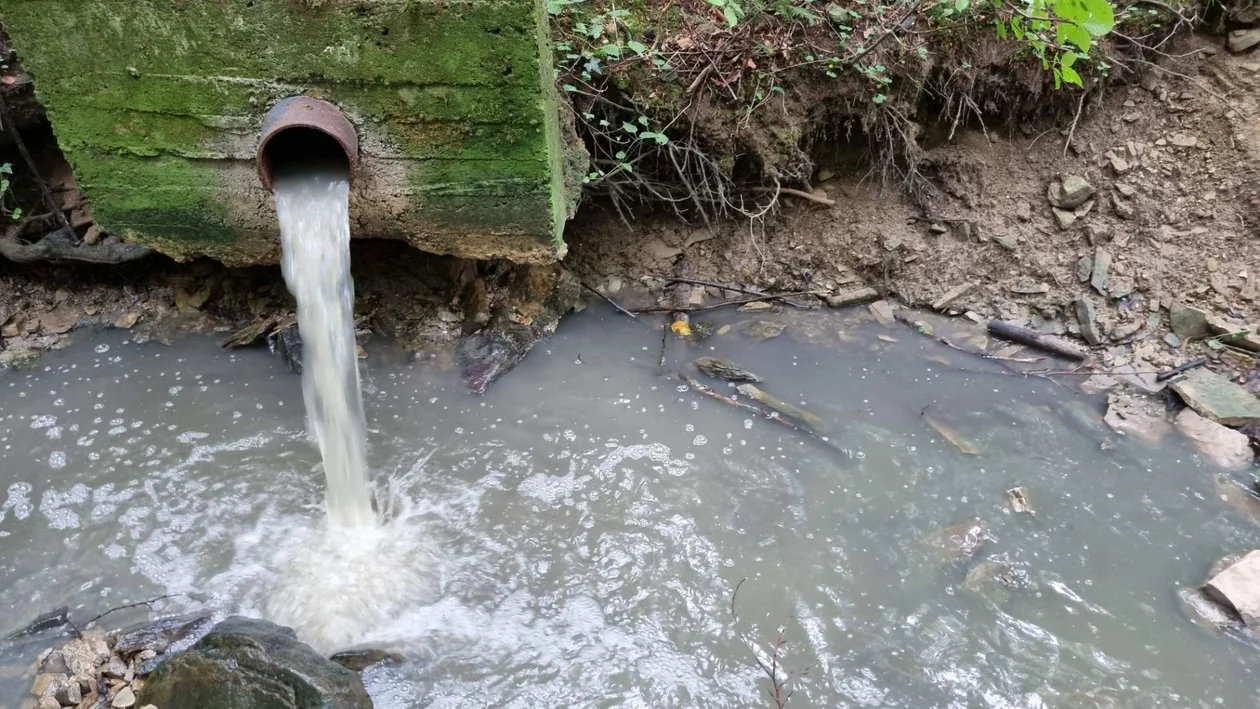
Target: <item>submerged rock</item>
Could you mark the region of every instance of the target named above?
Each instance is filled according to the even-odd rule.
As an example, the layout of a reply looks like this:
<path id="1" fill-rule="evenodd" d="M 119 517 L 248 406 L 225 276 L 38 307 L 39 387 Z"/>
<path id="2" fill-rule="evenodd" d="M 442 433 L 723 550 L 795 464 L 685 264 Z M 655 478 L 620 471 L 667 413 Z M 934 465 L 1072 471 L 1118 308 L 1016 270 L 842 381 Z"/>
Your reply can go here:
<path id="1" fill-rule="evenodd" d="M 339 652 L 330 656 L 329 660 L 355 672 L 361 672 L 371 666 L 380 663 L 391 663 L 396 664 L 401 663 L 402 657 L 397 654 L 382 650 L 372 649 L 360 649 Z"/>
<path id="2" fill-rule="evenodd" d="M 764 380 L 758 375 L 743 368 L 731 361 L 712 357 L 702 357 L 695 360 L 696 367 L 708 376 L 729 381 L 752 382 L 761 382 Z"/>
<path id="3" fill-rule="evenodd" d="M 69 622 L 68 614 L 69 610 L 68 606 L 63 606 L 39 616 L 22 628 L 7 635 L 5 640 L 12 640 L 35 635 L 44 631 L 62 627 Z"/>
<path id="4" fill-rule="evenodd" d="M 972 520 L 950 526 L 928 535 L 924 542 L 946 562 L 959 560 L 971 556 L 982 549 L 986 545 L 989 538 L 986 522 L 980 520 Z"/>
<path id="5" fill-rule="evenodd" d="M 142 689 L 139 702 L 167 709 L 372 709 L 372 702 L 359 676 L 354 672 L 320 655 L 308 646 L 298 641 L 293 630 L 265 621 L 235 616 L 221 622 L 191 648 L 162 662 L 150 676 Z"/>
<path id="6" fill-rule="evenodd" d="M 1109 397 L 1109 405 L 1103 421 L 1118 433 L 1133 436 L 1148 443 L 1158 443 L 1172 429 L 1165 416 L 1162 406 L 1148 399 L 1130 396 L 1120 393 L 1112 393 Z"/>
<path id="7" fill-rule="evenodd" d="M 206 629 L 212 621 L 210 613 L 196 613 L 167 618 L 133 627 L 118 634 L 114 643 L 114 651 L 123 658 L 148 651 L 157 654 L 163 653 L 181 640 Z"/>

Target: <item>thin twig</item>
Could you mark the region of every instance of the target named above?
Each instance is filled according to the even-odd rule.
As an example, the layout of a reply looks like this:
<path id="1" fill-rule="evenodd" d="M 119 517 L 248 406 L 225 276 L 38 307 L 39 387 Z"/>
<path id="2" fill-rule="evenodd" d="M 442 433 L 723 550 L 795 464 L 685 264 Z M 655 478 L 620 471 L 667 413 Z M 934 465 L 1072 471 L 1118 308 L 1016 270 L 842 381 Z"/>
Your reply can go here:
<path id="1" fill-rule="evenodd" d="M 801 190 L 784 187 L 780 187 L 778 191 L 782 194 L 794 196 L 809 201 L 831 207 L 837 206 L 834 200 Z M 773 188 L 761 188 L 769 192 Z"/>
<path id="2" fill-rule="evenodd" d="M 579 281 L 580 285 L 598 296 L 614 307 L 618 311 L 634 319 L 638 319 L 635 313 L 621 306 L 608 296 L 596 289 L 581 281 Z"/>
<path id="3" fill-rule="evenodd" d="M 748 299 L 728 301 L 706 305 L 696 306 L 680 307 L 666 306 L 636 309 L 635 313 L 688 312 L 694 312 L 703 311 L 725 307 L 777 299 L 793 296 L 812 295 L 818 295 L 821 291 L 798 291 L 778 294 L 764 295 Z"/>
<path id="4" fill-rule="evenodd" d="M 152 604 L 162 600 L 188 595 L 184 593 L 172 593 L 163 595 L 139 602 L 111 608 L 80 625 L 74 623 L 68 620 L 67 623 L 73 631 L 76 637 L 82 637 L 82 629 L 90 626 L 94 623 L 117 611 L 125 610 L 142 606 L 152 609 Z"/>
<path id="5" fill-rule="evenodd" d="M 1083 108 L 1083 104 L 1086 97 L 1087 93 L 1083 91 L 1078 102 L 1078 106 L 1067 137 L 1062 155 L 1066 156 L 1071 145 L 1074 134 L 1076 128 Z"/>
<path id="6" fill-rule="evenodd" d="M 666 285 L 674 283 L 683 283 L 706 286 L 754 296 L 764 296 L 769 294 L 753 289 L 726 283 L 698 279 L 674 277 L 666 280 Z M 785 297 L 781 297 L 783 303 L 799 309 L 812 309 L 810 306 L 789 300 Z"/>
<path id="7" fill-rule="evenodd" d="M 662 333 L 660 350 L 659 367 L 663 369 L 666 363 L 666 351 L 668 336 L 671 325 L 667 323 L 662 325 Z"/>

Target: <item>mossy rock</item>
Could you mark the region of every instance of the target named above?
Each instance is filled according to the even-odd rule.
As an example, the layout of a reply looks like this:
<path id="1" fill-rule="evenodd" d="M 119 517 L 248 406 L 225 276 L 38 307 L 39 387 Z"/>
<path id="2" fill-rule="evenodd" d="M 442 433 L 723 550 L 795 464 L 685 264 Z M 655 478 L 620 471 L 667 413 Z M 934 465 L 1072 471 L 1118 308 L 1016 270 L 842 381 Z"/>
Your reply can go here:
<path id="1" fill-rule="evenodd" d="M 265 621 L 234 616 L 221 622 L 191 648 L 162 662 L 149 677 L 140 696 L 139 705 L 153 704 L 164 709 L 371 709 L 373 705 L 359 676 L 354 672 L 323 657 L 310 647 L 298 641 L 294 630 Z"/>

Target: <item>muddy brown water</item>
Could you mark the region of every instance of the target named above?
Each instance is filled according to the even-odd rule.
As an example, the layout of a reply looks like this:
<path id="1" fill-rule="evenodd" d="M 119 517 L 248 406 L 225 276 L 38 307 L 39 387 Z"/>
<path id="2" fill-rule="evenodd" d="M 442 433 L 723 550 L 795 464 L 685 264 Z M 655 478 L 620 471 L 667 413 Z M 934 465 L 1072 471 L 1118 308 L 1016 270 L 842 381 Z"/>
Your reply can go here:
<path id="1" fill-rule="evenodd" d="M 1115 436 L 1097 420 L 1101 404 L 1044 381 L 954 371 L 933 358 L 981 373 L 998 369 L 902 329 L 885 330 L 832 313 L 811 314 L 818 333 L 849 332 L 852 343 L 804 344 L 787 334 L 760 343 L 729 333 L 690 348 L 671 340 L 668 370 L 701 355 L 727 357 L 765 377 L 762 388 L 833 423 L 835 448 L 697 395 L 658 371 L 660 333 L 599 306 L 572 317 L 480 399 L 462 392 L 457 376 L 375 347 L 363 366 L 371 466 L 381 487 L 391 484 L 423 531 L 433 588 L 395 620 L 363 629 L 359 643 L 401 652 L 403 665 L 368 669 L 364 678 L 379 707 L 772 707 L 749 643 L 763 655 L 783 627 L 782 666 L 809 672 L 795 683 L 790 707 L 1250 707 L 1260 705 L 1255 645 L 1244 637 L 1212 635 L 1183 615 L 1175 591 L 1200 582 L 1218 557 L 1260 546 L 1260 527 L 1216 501 L 1210 468 L 1172 437 L 1157 447 Z M 163 614 L 202 608 L 259 615 L 283 562 L 320 522 L 323 487 L 317 453 L 304 437 L 300 381 L 263 350 L 223 352 L 206 339 L 189 337 L 168 345 L 132 343 L 118 332 L 80 332 L 70 349 L 46 355 L 37 372 L 0 374 L 0 629 L 16 628 L 50 608 L 69 603 L 79 618 L 164 593 L 194 593 L 157 604 Z M 983 519 L 991 538 L 974 556 L 952 560 L 923 542 L 936 530 Z M 983 559 L 1007 565 L 1006 581 L 973 592 L 963 579 Z M 925 424 L 921 411 L 926 407 L 981 453 L 966 456 Z M 0 706 L 16 705 L 29 682 L 11 669 L 0 673 Z M 1025 485 L 1036 515 L 1009 512 L 1003 491 Z M 0 666 L 26 666 L 34 649 L 11 644 L 0 648 Z"/>

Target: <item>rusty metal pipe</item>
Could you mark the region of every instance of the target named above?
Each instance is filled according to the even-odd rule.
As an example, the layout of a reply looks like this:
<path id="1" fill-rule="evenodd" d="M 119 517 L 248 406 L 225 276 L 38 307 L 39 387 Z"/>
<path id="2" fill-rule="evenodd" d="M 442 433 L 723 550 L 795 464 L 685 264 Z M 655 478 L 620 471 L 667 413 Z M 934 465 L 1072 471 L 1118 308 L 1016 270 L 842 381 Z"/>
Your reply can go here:
<path id="1" fill-rule="evenodd" d="M 267 190 L 272 191 L 275 172 L 278 166 L 287 162 L 317 159 L 346 159 L 349 175 L 352 182 L 359 162 L 358 141 L 354 127 L 336 106 L 326 101 L 305 96 L 294 96 L 280 101 L 266 115 L 256 157 L 259 179 Z"/>

